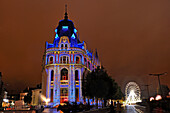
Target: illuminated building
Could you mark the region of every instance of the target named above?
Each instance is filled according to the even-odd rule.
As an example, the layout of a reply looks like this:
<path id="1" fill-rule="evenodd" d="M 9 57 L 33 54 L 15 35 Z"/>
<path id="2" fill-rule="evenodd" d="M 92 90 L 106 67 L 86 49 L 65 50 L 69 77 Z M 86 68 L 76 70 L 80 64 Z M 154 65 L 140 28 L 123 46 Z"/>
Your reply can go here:
<path id="1" fill-rule="evenodd" d="M 32 98 L 31 105 L 37 105 L 41 104 L 41 99 L 40 101 L 41 96 L 40 98 L 42 90 L 43 89 L 36 89 L 32 90 Z"/>
<path id="2" fill-rule="evenodd" d="M 44 57 L 43 61 L 44 61 L 42 76 L 42 94 L 46 96 L 47 99 L 50 99 L 50 104 L 54 106 L 61 104 L 68 101 L 71 102 L 83 102 L 82 89 L 82 81 L 84 77 L 88 71 L 92 71 L 94 69 L 98 66 L 100 66 L 100 63 L 98 58 L 97 49 L 95 52 L 91 52 L 88 50 L 85 41 L 81 42 L 78 36 L 77 31 L 72 21 L 68 19 L 67 12 L 66 12 L 63 20 L 59 21 L 59 25 L 58 26 L 55 30 L 56 35 L 55 36 L 53 43 L 50 43 L 46 42 L 45 54 Z"/>

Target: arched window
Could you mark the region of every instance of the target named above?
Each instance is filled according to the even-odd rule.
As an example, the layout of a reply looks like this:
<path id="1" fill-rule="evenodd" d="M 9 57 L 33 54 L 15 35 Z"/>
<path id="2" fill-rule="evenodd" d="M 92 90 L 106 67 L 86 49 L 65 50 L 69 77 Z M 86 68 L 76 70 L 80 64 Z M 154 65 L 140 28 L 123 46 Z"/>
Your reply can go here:
<path id="1" fill-rule="evenodd" d="M 64 45 L 62 43 L 61 45 L 61 49 L 63 49 Z"/>
<path id="2" fill-rule="evenodd" d="M 78 81 L 79 79 L 78 69 L 77 71 L 76 69 L 75 74 L 75 80 Z"/>
<path id="3" fill-rule="evenodd" d="M 64 64 L 68 64 L 69 62 L 69 57 L 67 56 L 61 56 L 60 59 L 60 63 Z"/>
<path id="4" fill-rule="evenodd" d="M 54 63 L 53 62 L 53 57 L 51 55 L 50 60 L 50 64 Z"/>
<path id="5" fill-rule="evenodd" d="M 64 67 L 61 71 L 61 80 L 68 80 L 68 70 L 65 68 Z"/>
<path id="6" fill-rule="evenodd" d="M 54 81 L 54 71 L 52 69 L 51 74 L 51 81 Z"/>
<path id="7" fill-rule="evenodd" d="M 53 102 L 53 89 L 51 89 L 51 97 L 50 101 Z"/>
<path id="8" fill-rule="evenodd" d="M 67 58 L 66 61 L 67 65 L 69 62 L 69 57 L 65 57 Z"/>
<path id="9" fill-rule="evenodd" d="M 90 62 L 88 62 L 88 67 L 90 70 Z"/>
<path id="10" fill-rule="evenodd" d="M 63 56 L 63 63 L 66 64 L 66 56 Z"/>
<path id="11" fill-rule="evenodd" d="M 65 49 L 67 49 L 67 44 L 65 44 Z"/>
<path id="12" fill-rule="evenodd" d="M 87 65 L 87 61 L 85 57 L 84 60 L 84 65 Z"/>
<path id="13" fill-rule="evenodd" d="M 77 55 L 76 60 L 76 64 L 79 64 L 80 63 L 80 59 Z"/>
<path id="14" fill-rule="evenodd" d="M 60 63 L 62 63 L 62 57 L 60 57 Z"/>

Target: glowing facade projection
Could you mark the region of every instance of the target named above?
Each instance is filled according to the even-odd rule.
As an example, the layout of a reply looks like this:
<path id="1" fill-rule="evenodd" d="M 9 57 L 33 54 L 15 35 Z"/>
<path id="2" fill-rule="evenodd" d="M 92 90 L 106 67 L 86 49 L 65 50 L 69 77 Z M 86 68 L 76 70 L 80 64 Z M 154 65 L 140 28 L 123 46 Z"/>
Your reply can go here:
<path id="1" fill-rule="evenodd" d="M 87 50 L 86 43 L 80 41 L 77 32 L 78 32 L 74 26 L 73 22 L 72 21 L 68 19 L 67 12 L 65 13 L 65 17 L 63 20 L 59 21 L 59 25 L 58 26 L 55 30 L 55 37 L 53 43 L 50 43 L 46 42 L 46 46 L 45 50 L 43 67 L 42 76 L 42 93 L 46 98 L 51 100 L 47 103 L 54 106 L 61 104 L 65 102 L 82 102 L 86 99 L 83 99 L 82 92 L 82 81 L 84 77 L 88 71 L 92 71 L 94 69 L 98 66 L 100 66 L 100 63 L 98 58 L 97 49 L 95 52 L 91 52 Z"/>
<path id="2" fill-rule="evenodd" d="M 126 99 L 126 103 L 129 104 L 136 103 L 137 102 L 141 102 L 141 92 L 139 86 L 138 87 L 137 83 L 133 82 L 129 82 L 126 86 L 125 91 Z"/>

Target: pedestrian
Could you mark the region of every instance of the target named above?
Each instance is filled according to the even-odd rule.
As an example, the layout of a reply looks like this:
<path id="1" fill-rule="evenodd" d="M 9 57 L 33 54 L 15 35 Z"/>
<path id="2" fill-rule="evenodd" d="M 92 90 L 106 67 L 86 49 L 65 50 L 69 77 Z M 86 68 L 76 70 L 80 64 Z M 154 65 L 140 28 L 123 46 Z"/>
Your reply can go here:
<path id="1" fill-rule="evenodd" d="M 117 101 L 117 109 L 116 109 L 118 113 L 121 113 L 121 103 L 120 105 L 119 101 Z"/>
<path id="2" fill-rule="evenodd" d="M 110 109 L 110 113 L 115 113 L 115 110 L 113 105 L 113 101 L 111 101 Z"/>

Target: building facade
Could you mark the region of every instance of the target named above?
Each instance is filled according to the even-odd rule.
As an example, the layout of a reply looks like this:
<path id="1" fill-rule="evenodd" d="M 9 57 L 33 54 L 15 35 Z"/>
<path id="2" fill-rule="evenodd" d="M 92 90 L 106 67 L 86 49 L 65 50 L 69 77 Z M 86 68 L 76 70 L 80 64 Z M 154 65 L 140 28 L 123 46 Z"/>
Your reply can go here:
<path id="1" fill-rule="evenodd" d="M 33 90 L 32 91 L 32 98 L 31 105 L 35 105 L 34 106 L 36 105 L 40 105 L 41 103 L 41 95 L 42 89 L 35 89 Z"/>
<path id="2" fill-rule="evenodd" d="M 96 49 L 95 52 L 91 52 L 88 50 L 85 41 L 81 42 L 78 36 L 77 30 L 74 26 L 74 23 L 70 20 L 68 19 L 67 12 L 66 12 L 63 20 L 60 20 L 58 26 L 55 30 L 56 35 L 55 36 L 53 43 L 50 43 L 46 42 L 46 45 L 44 57 L 43 61 L 44 61 L 43 65 L 42 78 L 42 94 L 46 96 L 46 98 L 50 99 L 50 104 L 54 106 L 61 104 L 65 102 L 82 102 L 84 101 L 82 93 L 82 81 L 88 71 L 92 71 L 94 69 L 98 66 L 100 66 L 100 64 L 97 53 Z"/>

